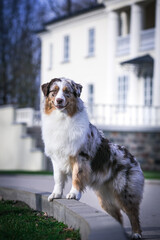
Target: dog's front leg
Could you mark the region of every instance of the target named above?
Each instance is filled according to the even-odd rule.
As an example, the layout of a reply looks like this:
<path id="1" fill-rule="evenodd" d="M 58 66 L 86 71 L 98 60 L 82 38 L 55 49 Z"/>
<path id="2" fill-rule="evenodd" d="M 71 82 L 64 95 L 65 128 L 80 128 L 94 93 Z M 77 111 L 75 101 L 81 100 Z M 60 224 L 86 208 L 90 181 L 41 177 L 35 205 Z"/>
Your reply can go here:
<path id="1" fill-rule="evenodd" d="M 87 166 L 85 161 L 81 161 L 75 161 L 73 165 L 72 174 L 72 187 L 70 191 L 65 198 L 72 199 L 80 200 L 81 196 L 81 193 L 85 188 L 89 181 L 89 171 L 87 170 Z"/>
<path id="2" fill-rule="evenodd" d="M 81 196 L 81 191 L 84 189 L 82 189 L 80 181 L 81 181 L 81 175 L 80 168 L 77 162 L 76 161 L 73 165 L 72 174 L 72 186 L 70 191 L 67 195 L 66 198 L 69 199 L 73 199 L 80 200 Z"/>
<path id="3" fill-rule="evenodd" d="M 66 179 L 66 175 L 61 171 L 60 170 L 56 165 L 55 163 L 54 166 L 54 187 L 53 192 L 49 195 L 48 200 L 48 201 L 52 201 L 54 199 L 58 199 L 62 197 L 64 185 Z"/>

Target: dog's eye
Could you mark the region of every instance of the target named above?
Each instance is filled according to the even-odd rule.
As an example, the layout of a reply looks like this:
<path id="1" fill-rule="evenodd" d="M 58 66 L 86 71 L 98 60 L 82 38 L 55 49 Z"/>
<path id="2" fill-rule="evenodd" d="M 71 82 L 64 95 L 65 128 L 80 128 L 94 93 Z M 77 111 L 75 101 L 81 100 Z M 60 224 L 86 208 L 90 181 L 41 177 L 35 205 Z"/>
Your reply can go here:
<path id="1" fill-rule="evenodd" d="M 69 90 L 67 89 L 65 89 L 64 92 L 65 94 L 69 94 Z"/>

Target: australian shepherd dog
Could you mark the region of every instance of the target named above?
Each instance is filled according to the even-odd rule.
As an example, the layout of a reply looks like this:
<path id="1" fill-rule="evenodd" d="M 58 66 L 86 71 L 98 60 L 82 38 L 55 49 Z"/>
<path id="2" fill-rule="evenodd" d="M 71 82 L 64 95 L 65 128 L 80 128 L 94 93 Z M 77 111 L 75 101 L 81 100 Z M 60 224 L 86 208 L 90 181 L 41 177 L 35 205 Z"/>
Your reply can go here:
<path id="1" fill-rule="evenodd" d="M 65 198 L 79 200 L 87 185 L 92 188 L 95 192 L 102 208 L 122 224 L 122 216 L 120 211 L 123 210 L 128 216 L 130 220 L 132 228 L 132 238 L 137 239 L 141 238 L 141 230 L 139 218 L 139 208 L 143 193 L 144 177 L 139 164 L 134 157 L 128 151 L 125 147 L 109 142 L 105 137 L 102 132 L 89 122 L 88 116 L 82 100 L 80 98 L 82 86 L 69 79 L 63 78 L 56 78 L 42 85 L 42 89 L 44 96 L 44 102 L 42 112 L 42 136 L 45 146 L 45 154 L 51 158 L 53 164 L 55 185 L 52 194 L 48 197 L 48 201 L 52 201 L 53 199 L 62 197 L 64 185 L 68 175 L 72 175 L 72 188 Z"/>

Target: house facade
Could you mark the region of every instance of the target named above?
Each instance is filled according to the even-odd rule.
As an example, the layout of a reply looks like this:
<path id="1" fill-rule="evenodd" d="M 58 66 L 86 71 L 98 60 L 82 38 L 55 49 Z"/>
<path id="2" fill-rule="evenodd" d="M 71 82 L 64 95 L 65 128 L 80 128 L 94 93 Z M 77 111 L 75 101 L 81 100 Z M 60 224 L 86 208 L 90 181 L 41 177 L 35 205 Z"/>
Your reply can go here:
<path id="1" fill-rule="evenodd" d="M 69 16 L 62 17 L 45 23 L 43 30 L 38 32 L 42 44 L 41 79 L 42 84 L 56 77 L 64 77 L 72 79 L 83 85 L 82 99 L 86 104 L 91 121 L 99 125 L 142 126 L 151 126 L 156 127 L 160 125 L 160 0 L 105 0 L 94 7 L 76 13 Z"/>
<path id="2" fill-rule="evenodd" d="M 90 117 L 90 121 L 103 130 L 107 138 L 111 141 L 126 146 L 142 165 L 143 169 L 160 170 L 160 153 L 159 149 L 160 135 L 160 0 L 99 0 L 97 5 L 89 9 L 82 10 L 71 15 L 52 20 L 44 24 L 44 29 L 37 32 L 41 40 L 42 53 L 41 56 L 41 84 L 49 81 L 53 78 L 60 77 L 64 77 L 69 78 L 83 85 L 82 98 L 86 105 Z M 40 112 L 29 109 L 16 109 L 14 115 L 14 122 L 19 123 L 26 123 L 29 128 L 38 128 L 40 134 L 41 117 Z"/>

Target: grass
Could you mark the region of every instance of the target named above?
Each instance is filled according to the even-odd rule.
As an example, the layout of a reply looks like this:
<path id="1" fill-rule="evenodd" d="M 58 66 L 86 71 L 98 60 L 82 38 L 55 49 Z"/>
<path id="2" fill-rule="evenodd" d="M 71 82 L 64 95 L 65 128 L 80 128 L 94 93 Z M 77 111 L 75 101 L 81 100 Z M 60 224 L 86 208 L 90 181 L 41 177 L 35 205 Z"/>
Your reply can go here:
<path id="1" fill-rule="evenodd" d="M 0 240 L 24 240 L 22 239 L 28 240 L 32 240 L 32 239 L 36 240 L 42 239 L 51 240 L 80 240 L 79 231 L 75 231 L 69 228 L 64 224 L 57 221 L 53 217 L 48 217 L 46 213 L 37 212 L 31 209 L 25 204 L 21 202 L 15 201 L 5 201 L 1 200 L 0 203 Z"/>
<path id="2" fill-rule="evenodd" d="M 12 175 L 20 174 L 24 174 L 28 175 L 26 174 L 37 175 L 53 175 L 53 173 L 48 171 L 23 171 L 19 170 L 15 171 L 10 170 L 12 171 L 6 170 L 0 170 L 0 175 L 4 175 L 8 174 L 10 175 L 14 174 Z M 144 175 L 146 179 L 155 179 L 160 180 L 160 171 L 143 171 Z"/>
<path id="3" fill-rule="evenodd" d="M 10 174 L 8 175 L 14 174 L 12 175 L 20 174 L 24 175 L 22 174 L 29 175 L 27 174 L 31 175 L 29 174 L 34 175 L 53 175 L 53 172 L 49 171 L 32 171 L 18 170 L 0 170 L 0 175 L 5 175 Z"/>
<path id="4" fill-rule="evenodd" d="M 145 179 L 155 179 L 160 180 L 160 172 L 158 171 L 145 171 L 143 172 L 144 174 Z"/>

